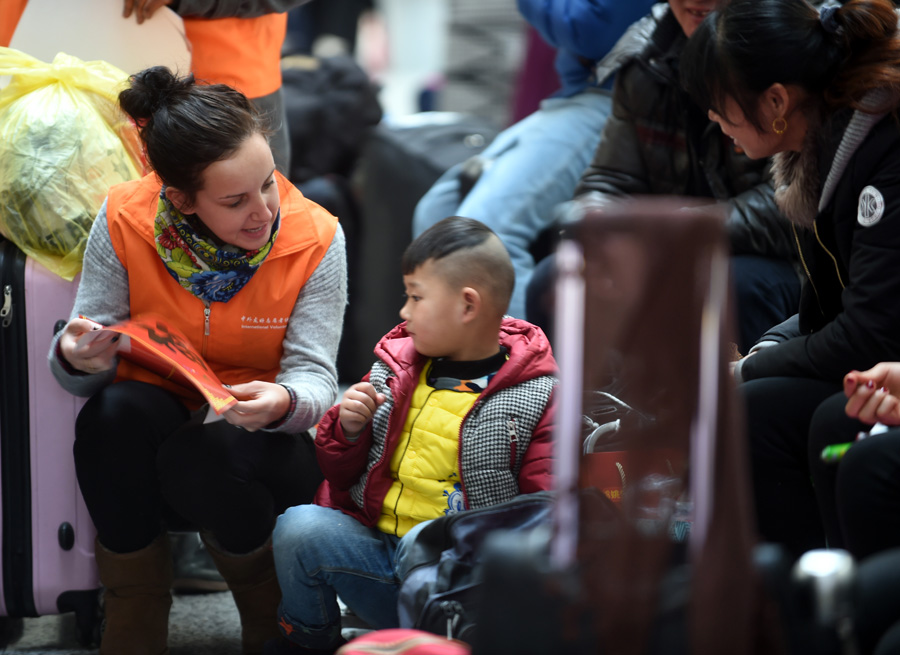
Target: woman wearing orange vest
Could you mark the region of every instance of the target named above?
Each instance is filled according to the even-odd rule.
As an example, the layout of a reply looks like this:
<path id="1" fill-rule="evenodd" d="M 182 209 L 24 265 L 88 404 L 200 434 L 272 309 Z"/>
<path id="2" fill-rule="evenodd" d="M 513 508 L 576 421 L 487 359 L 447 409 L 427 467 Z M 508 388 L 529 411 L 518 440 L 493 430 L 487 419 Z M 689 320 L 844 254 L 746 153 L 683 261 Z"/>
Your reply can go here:
<path id="1" fill-rule="evenodd" d="M 275 519 L 286 507 L 311 501 L 321 477 L 308 431 L 334 402 L 337 392 L 336 357 L 346 297 L 345 238 L 335 218 L 300 194 L 275 168 L 264 124 L 245 96 L 228 86 L 195 84 L 192 76 L 180 78 L 160 66 L 137 73 L 119 97 L 120 106 L 138 123 L 153 174 L 112 188 L 92 228 L 72 317 L 51 350 L 50 363 L 61 385 L 76 395 L 91 396 L 78 417 L 74 451 L 79 484 L 98 533 L 96 556 L 105 594 L 106 626 L 99 653 L 165 654 L 172 573 L 167 528 L 197 528 L 233 595 L 241 617 L 244 653 L 260 653 L 266 639 L 277 635 L 276 610 L 280 597 L 269 543 Z M 199 396 L 115 356 L 115 344 L 82 339 L 91 326 L 80 314 L 107 325 L 148 312 L 162 315 L 185 335 L 239 402 L 220 421 L 205 423 Z"/>

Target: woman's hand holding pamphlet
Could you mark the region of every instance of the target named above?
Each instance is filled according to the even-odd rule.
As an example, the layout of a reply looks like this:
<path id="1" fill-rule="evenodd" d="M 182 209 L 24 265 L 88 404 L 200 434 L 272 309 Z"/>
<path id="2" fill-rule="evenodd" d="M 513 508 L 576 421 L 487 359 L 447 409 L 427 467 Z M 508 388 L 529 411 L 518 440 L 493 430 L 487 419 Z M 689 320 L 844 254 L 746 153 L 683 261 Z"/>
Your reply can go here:
<path id="1" fill-rule="evenodd" d="M 119 334 L 117 354 L 123 358 L 148 369 L 173 382 L 189 388 L 196 388 L 208 402 L 211 410 L 217 415 L 221 415 L 236 404 L 237 400 L 222 383 L 185 336 L 160 316 L 152 314 L 144 314 L 110 326 L 104 326 L 85 316 L 79 317 L 94 323 L 94 331 L 80 337 L 94 343 L 97 339 L 112 340 Z M 211 413 L 206 420 L 214 419 Z"/>

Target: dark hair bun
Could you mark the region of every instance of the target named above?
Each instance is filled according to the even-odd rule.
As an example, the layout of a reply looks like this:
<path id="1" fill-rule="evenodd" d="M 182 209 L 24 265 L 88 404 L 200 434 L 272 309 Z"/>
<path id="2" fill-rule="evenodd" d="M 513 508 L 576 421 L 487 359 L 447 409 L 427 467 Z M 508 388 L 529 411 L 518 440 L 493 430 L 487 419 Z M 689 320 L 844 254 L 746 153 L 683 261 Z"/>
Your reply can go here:
<path id="1" fill-rule="evenodd" d="M 193 75 L 180 79 L 165 66 L 155 66 L 136 73 L 129 78 L 130 87 L 119 94 L 119 103 L 123 110 L 137 122 L 147 121 L 162 107 L 166 105 L 180 91 L 189 87 L 193 84 Z"/>

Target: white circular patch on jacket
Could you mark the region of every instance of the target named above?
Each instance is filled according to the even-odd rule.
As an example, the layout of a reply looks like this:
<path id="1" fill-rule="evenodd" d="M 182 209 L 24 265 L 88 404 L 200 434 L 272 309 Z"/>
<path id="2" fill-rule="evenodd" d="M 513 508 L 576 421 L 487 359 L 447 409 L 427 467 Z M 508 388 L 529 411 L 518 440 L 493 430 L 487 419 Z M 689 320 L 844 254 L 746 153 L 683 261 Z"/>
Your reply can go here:
<path id="1" fill-rule="evenodd" d="M 883 196 L 879 190 L 872 186 L 866 186 L 862 191 L 859 198 L 858 217 L 859 224 L 865 227 L 871 226 L 879 222 L 883 215 L 884 211 L 884 200 Z"/>

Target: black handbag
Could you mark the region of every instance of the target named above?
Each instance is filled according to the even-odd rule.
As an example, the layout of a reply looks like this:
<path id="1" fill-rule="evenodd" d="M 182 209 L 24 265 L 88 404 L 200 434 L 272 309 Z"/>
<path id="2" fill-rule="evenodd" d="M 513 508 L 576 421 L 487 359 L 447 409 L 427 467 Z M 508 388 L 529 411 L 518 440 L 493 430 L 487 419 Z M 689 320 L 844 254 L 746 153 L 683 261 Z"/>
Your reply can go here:
<path id="1" fill-rule="evenodd" d="M 514 533 L 526 537 L 549 529 L 553 496 L 551 492 L 538 492 L 518 496 L 504 503 L 443 516 L 430 522 L 413 539 L 402 564 L 398 609 L 401 627 L 418 629 L 465 641 L 471 640 L 481 610 L 479 606 L 483 576 L 482 555 L 484 543 L 497 533 Z"/>

